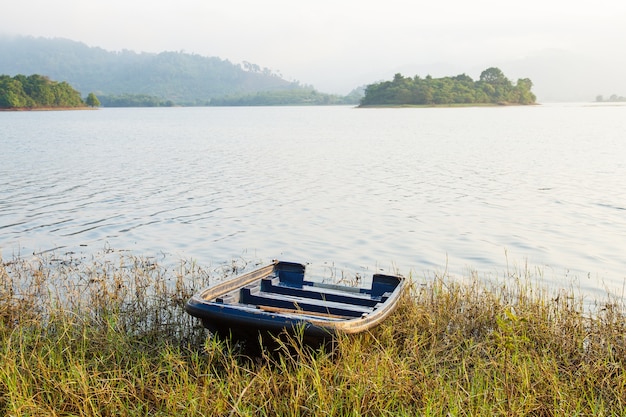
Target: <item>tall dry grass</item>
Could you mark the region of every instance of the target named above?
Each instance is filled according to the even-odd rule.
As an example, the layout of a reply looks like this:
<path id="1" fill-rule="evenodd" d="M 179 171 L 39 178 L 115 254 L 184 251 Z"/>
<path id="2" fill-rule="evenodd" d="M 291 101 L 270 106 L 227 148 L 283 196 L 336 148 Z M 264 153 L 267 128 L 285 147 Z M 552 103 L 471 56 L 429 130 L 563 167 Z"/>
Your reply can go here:
<path id="1" fill-rule="evenodd" d="M 361 416 L 401 415 L 442 416 L 499 416 L 626 415 L 626 322 L 622 303 L 603 303 L 590 315 L 572 293 L 548 294 L 524 272 L 507 276 L 502 283 L 485 283 L 471 276 L 460 283 L 448 277 L 436 277 L 425 284 L 413 284 L 393 317 L 371 332 L 337 340 L 332 351 L 304 346 L 297 335 L 279 342 L 278 349 L 251 358 L 232 342 L 207 338 L 199 323 L 183 312 L 183 304 L 191 294 L 213 280 L 223 278 L 223 271 L 208 271 L 186 261 L 173 270 L 144 259 L 122 255 L 113 262 L 100 259 L 55 261 L 41 259 L 4 261 L 0 267 L 0 415 L 17 416 L 208 415 Z"/>

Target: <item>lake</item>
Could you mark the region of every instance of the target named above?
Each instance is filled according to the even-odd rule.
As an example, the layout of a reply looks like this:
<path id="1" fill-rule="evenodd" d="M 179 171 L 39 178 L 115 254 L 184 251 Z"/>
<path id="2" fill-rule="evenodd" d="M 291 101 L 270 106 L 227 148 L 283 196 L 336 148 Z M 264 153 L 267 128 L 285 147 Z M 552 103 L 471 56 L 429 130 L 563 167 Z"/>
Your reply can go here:
<path id="1" fill-rule="evenodd" d="M 0 248 L 3 259 L 49 252 L 88 255 L 111 248 L 171 262 L 189 258 L 204 266 L 219 265 L 238 259 L 269 261 L 276 258 L 356 272 L 380 270 L 427 278 L 443 273 L 462 276 L 507 277 L 507 272 L 528 269 L 557 288 L 574 285 L 590 295 L 612 292 L 623 297 L 626 273 L 626 106 L 591 104 L 548 104 L 524 107 L 361 109 L 341 107 L 150 108 L 52 112 L 0 112 Z"/>

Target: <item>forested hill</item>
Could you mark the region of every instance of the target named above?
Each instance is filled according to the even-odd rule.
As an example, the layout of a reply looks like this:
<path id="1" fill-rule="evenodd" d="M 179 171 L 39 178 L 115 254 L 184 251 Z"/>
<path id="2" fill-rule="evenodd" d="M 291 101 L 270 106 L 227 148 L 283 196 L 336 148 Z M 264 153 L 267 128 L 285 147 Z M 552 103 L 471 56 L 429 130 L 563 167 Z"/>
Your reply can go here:
<path id="1" fill-rule="evenodd" d="M 529 78 L 519 79 L 515 85 L 498 68 L 492 67 L 482 72 L 478 81 L 464 74 L 453 77 L 433 78 L 429 76 L 422 78 L 418 76 L 412 78 L 396 74 L 393 80 L 368 85 L 365 90 L 365 94 L 361 101 L 361 106 L 414 105 L 497 104 L 535 104 L 536 98 L 532 91 L 532 82 Z"/>
<path id="2" fill-rule="evenodd" d="M 61 82 L 65 81 L 83 94 L 94 91 L 98 96 L 132 94 L 153 96 L 179 104 L 207 104 L 212 98 L 236 95 L 254 94 L 258 92 L 291 90 L 305 88 L 296 82 L 290 82 L 268 69 L 252 64 L 245 64 L 246 68 L 216 57 L 208 57 L 180 52 L 140 53 L 129 51 L 113 52 L 69 40 L 26 37 L 0 37 L 0 74 L 41 74 Z"/>

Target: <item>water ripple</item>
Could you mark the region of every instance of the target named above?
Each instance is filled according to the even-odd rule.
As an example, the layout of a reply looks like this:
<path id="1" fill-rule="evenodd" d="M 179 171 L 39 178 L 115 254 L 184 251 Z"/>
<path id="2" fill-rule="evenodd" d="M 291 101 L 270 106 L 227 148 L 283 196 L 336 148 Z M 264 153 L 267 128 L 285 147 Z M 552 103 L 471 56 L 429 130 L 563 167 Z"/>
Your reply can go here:
<path id="1" fill-rule="evenodd" d="M 512 266 L 535 265 L 550 271 L 552 283 L 557 287 L 565 274 L 578 277 L 582 288 L 621 288 L 626 276 L 626 263 L 621 252 L 626 245 L 626 224 L 623 192 L 626 188 L 623 133 L 626 129 L 626 108 L 589 109 L 584 107 L 548 105 L 530 108 L 480 109 L 386 109 L 362 111 L 345 107 L 322 108 L 158 109 L 106 109 L 96 112 L 38 112 L 20 114 L 0 113 L 4 137 L 0 144 L 0 249 L 4 255 L 62 250 L 88 252 L 110 247 L 146 254 L 163 252 L 215 264 L 243 256 L 290 259 L 351 269 L 414 271 L 417 276 L 444 271 L 461 274 L 472 268 L 499 275 Z"/>

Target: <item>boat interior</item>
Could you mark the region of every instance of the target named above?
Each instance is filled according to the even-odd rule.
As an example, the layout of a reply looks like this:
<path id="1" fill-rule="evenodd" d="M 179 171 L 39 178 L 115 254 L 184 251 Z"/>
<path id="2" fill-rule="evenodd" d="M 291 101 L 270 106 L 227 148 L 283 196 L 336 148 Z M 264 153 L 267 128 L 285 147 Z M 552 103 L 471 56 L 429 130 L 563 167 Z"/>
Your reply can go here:
<path id="1" fill-rule="evenodd" d="M 366 289 L 305 281 L 302 276 L 296 276 L 275 272 L 252 283 L 215 298 L 214 302 L 222 304 L 236 305 L 270 312 L 308 315 L 322 317 L 329 320 L 338 319 L 356 318 L 372 313 L 388 299 L 397 284 L 397 278 L 383 275 L 374 275 L 372 289 Z"/>

